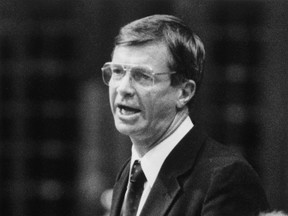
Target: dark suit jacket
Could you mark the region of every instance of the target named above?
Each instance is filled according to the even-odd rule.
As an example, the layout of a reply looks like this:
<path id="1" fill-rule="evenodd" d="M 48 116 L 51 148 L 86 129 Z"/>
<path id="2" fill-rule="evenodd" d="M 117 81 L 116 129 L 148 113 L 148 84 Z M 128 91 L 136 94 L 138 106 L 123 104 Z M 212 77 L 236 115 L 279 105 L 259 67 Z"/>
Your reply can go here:
<path id="1" fill-rule="evenodd" d="M 221 144 L 213 140 L 207 136 L 198 128 L 194 127 L 180 142 L 167 157 L 152 188 L 140 215 L 141 216 L 205 216 L 244 216 L 257 215 L 260 210 L 262 211 L 267 209 L 268 205 L 264 191 L 260 184 L 258 176 L 245 159 L 235 152 L 231 151 L 228 147 Z M 130 160 L 124 166 L 118 176 L 114 188 L 111 212 L 111 216 L 119 216 L 126 188 L 129 172 Z"/>

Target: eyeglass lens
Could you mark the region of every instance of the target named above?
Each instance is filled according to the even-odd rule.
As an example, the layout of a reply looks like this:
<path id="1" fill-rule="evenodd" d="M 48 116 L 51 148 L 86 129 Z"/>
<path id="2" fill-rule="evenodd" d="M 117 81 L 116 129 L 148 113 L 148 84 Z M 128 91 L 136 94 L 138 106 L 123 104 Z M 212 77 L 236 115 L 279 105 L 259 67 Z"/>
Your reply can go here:
<path id="1" fill-rule="evenodd" d="M 105 65 L 102 70 L 103 72 L 103 79 L 104 81 L 107 85 L 116 84 L 124 77 L 127 71 L 130 71 L 130 77 L 131 75 L 133 81 L 142 86 L 152 86 L 154 83 L 154 79 L 150 71 L 149 73 L 149 68 L 145 68 L 144 66 L 124 66 L 115 64 L 111 64 L 109 65 Z"/>

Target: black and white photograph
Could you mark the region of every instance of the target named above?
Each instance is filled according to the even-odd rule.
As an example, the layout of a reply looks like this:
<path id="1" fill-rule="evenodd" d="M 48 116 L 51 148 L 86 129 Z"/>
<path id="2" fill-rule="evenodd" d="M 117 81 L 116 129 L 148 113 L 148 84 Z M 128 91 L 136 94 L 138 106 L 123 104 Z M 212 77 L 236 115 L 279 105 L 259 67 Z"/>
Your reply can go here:
<path id="1" fill-rule="evenodd" d="M 288 216 L 288 8 L 288 0 L 22 0 L 0 0 L 0 216 Z"/>

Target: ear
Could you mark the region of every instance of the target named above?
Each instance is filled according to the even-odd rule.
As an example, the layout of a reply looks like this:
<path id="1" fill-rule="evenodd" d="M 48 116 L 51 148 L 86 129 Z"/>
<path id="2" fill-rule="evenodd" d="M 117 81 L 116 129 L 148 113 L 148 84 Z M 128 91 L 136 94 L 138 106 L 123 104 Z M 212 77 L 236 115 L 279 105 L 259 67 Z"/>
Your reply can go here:
<path id="1" fill-rule="evenodd" d="M 178 109 L 182 109 L 194 96 L 196 91 L 196 85 L 195 81 L 191 80 L 186 80 L 184 83 L 180 84 L 179 89 L 179 93 L 178 97 L 177 106 Z"/>

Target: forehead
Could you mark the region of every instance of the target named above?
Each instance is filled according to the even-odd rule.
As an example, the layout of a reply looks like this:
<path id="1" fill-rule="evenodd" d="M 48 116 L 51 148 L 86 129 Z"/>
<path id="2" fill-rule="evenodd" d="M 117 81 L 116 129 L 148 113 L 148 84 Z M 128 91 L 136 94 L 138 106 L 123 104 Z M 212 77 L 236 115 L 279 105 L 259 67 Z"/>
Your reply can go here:
<path id="1" fill-rule="evenodd" d="M 164 70 L 168 69 L 168 64 L 170 56 L 167 48 L 164 44 L 160 43 L 155 43 L 151 44 L 142 45 L 134 46 L 126 46 L 122 45 L 118 46 L 115 47 L 112 57 L 112 62 L 116 63 L 129 64 L 147 65 L 155 70 Z"/>

